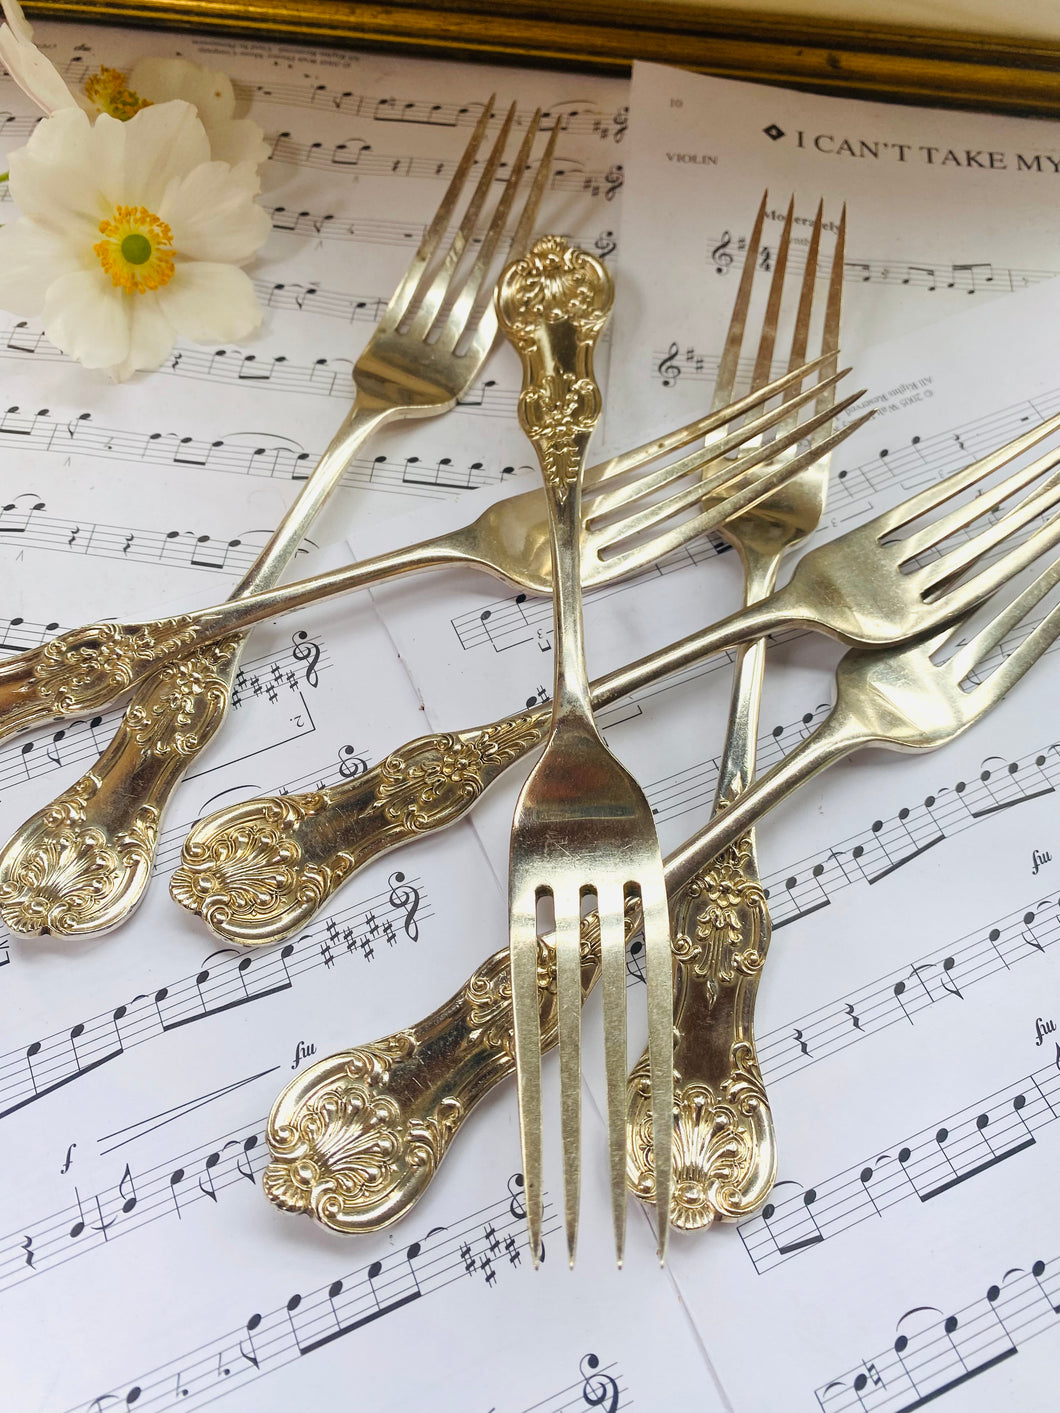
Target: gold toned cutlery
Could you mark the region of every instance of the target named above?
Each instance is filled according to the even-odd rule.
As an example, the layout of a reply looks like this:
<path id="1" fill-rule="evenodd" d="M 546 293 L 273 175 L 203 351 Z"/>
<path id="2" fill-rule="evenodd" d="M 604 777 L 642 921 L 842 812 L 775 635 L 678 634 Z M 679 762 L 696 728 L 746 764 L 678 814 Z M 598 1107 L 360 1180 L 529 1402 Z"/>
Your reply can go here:
<path id="1" fill-rule="evenodd" d="M 100 708 L 116 700 L 181 655 L 275 616 L 411 572 L 453 565 L 477 567 L 528 591 L 551 594 L 547 514 L 543 490 L 506 497 L 458 530 L 295 583 L 261 591 L 173 618 L 141 622 L 102 622 L 67 631 L 37 648 L 9 657 L 0 664 L 0 739 L 35 724 Z M 719 524 L 718 496 L 728 497 L 728 515 L 750 506 L 793 471 L 766 466 L 763 480 L 750 474 L 777 454 L 760 448 L 755 440 L 782 417 L 779 408 L 761 414 L 738 429 L 660 468 L 651 469 L 658 458 L 714 432 L 794 386 L 821 365 L 819 359 L 736 403 L 589 469 L 582 522 L 583 584 L 594 588 L 642 568 Z M 811 420 L 787 433 L 782 444 L 792 445 L 823 422 Z M 824 389 L 816 386 L 790 400 L 783 412 L 806 405 Z M 660 489 L 683 480 L 690 483 L 661 501 L 649 501 Z M 726 460 L 732 453 L 748 448 L 737 461 Z M 847 409 L 859 393 L 839 404 Z"/>
<path id="2" fill-rule="evenodd" d="M 511 832 L 508 895 L 513 1018 L 521 1140 L 529 1243 L 535 1266 L 540 1259 L 543 1206 L 541 1044 L 538 998 L 538 909 L 544 897 L 553 908 L 566 1233 L 569 1263 L 574 1265 L 580 1200 L 581 1089 L 581 1010 L 580 921 L 584 896 L 596 896 L 600 933 L 612 1212 L 617 1260 L 623 1262 L 626 1212 L 624 1094 L 626 1064 L 625 905 L 635 894 L 644 923 L 655 1142 L 666 1156 L 668 1174 L 672 1075 L 672 975 L 668 913 L 660 849 L 650 806 L 639 785 L 604 744 L 594 720 L 584 653 L 580 551 L 581 481 L 587 449 L 602 403 L 593 374 L 593 350 L 613 304 L 613 283 L 600 261 L 557 237 L 543 237 L 507 268 L 497 288 L 499 325 L 520 356 L 524 372 L 518 419 L 537 452 L 545 485 L 552 561 L 555 667 L 551 720 L 543 751 L 519 794 Z M 670 1194 L 660 1182 L 659 1256 L 665 1255 Z"/>
<path id="3" fill-rule="evenodd" d="M 65 700 L 90 696 L 96 668 L 108 663 L 123 688 L 139 688 L 111 744 L 91 770 L 17 831 L 3 853 L 1 894 L 16 899 L 21 932 L 76 936 L 113 929 L 135 910 L 147 889 L 165 807 L 190 763 L 218 733 L 226 716 L 243 641 L 236 631 L 204 648 L 189 625 L 177 618 L 127 639 L 119 630 L 97 631 L 95 648 L 83 640 L 42 659 L 57 676 L 45 673 Z M 496 336 L 496 315 L 484 299 L 491 267 L 506 231 L 540 123 L 539 112 L 530 121 L 488 220 L 484 216 L 517 112 L 512 104 L 471 188 L 454 234 L 446 236 L 468 187 L 494 106 L 491 96 L 411 264 L 352 370 L 356 393 L 351 411 L 255 563 L 234 591 L 236 601 L 275 584 L 364 440 L 391 420 L 436 415 L 453 407 L 477 375 Z M 556 124 L 532 181 L 510 242 L 513 255 L 526 248 L 544 189 L 559 128 Z M 17 665 L 10 665 L 15 694 L 14 722 L 25 725 L 30 699 L 20 690 Z"/>
<path id="4" fill-rule="evenodd" d="M 419 1023 L 375 1042 L 334 1054 L 309 1066 L 280 1093 L 271 1113 L 266 1133 L 272 1159 L 263 1174 L 264 1191 L 281 1209 L 309 1215 L 333 1231 L 349 1234 L 376 1230 L 404 1216 L 425 1191 L 457 1132 L 475 1105 L 515 1068 L 508 950 L 494 953 L 443 1006 Z M 849 651 L 837 666 L 837 704 L 822 727 L 665 862 L 671 914 L 693 937 L 700 924 L 710 925 L 716 901 L 703 884 L 717 854 L 743 835 L 763 813 L 827 765 L 863 745 L 880 744 L 899 751 L 924 751 L 946 744 L 993 708 L 1060 635 L 1060 606 L 1054 607 L 992 671 L 991 655 L 1060 580 L 1058 559 L 943 664 L 933 660 L 960 641 L 967 624 L 961 620 L 932 636 L 887 649 Z M 544 1048 L 556 1043 L 555 951 L 547 940 L 538 940 L 537 992 Z M 599 926 L 595 914 L 582 919 L 580 938 L 581 982 L 586 995 L 599 977 Z M 636 909 L 627 918 L 627 937 L 637 931 Z"/>
<path id="5" fill-rule="evenodd" d="M 756 994 L 770 939 L 771 925 L 751 830 L 715 859 L 695 901 L 697 916 L 705 915 L 705 925 L 690 927 L 688 916 L 674 917 L 675 944 L 673 1224 L 684 1229 L 708 1227 L 716 1219 L 737 1220 L 764 1204 L 776 1176 L 776 1144 L 772 1118 L 759 1067 L 753 1029 Z M 827 496 L 830 458 L 823 456 L 739 518 L 725 523 L 720 532 L 736 550 L 745 573 L 744 604 L 758 603 L 773 591 L 783 555 L 817 529 Z M 759 639 L 737 650 L 727 731 L 719 762 L 714 811 L 724 810 L 754 779 L 766 642 Z M 655 1196 L 655 1155 L 650 1136 L 651 1077 L 646 1055 L 635 1066 L 628 1083 L 629 1188 L 646 1201 Z M 750 237 L 715 388 L 714 401 L 724 405 L 732 398 L 750 304 L 768 194 L 764 196 Z M 795 209 L 791 201 L 778 245 L 751 380 L 752 390 L 770 378 Z M 791 369 L 806 362 L 821 241 L 823 207 L 819 204 L 810 235 L 787 363 Z M 844 209 L 838 225 L 821 332 L 821 351 L 831 372 L 838 359 L 846 216 Z"/>
<path id="6" fill-rule="evenodd" d="M 159 623 L 97 625 L 58 637 L 41 649 L 0 665 L 0 718 L 25 715 L 27 703 L 72 715 L 91 709 L 143 677 L 152 679 L 161 665 L 218 636 L 226 638 L 275 613 L 412 569 L 470 561 L 517 582 L 552 587 L 540 564 L 541 540 L 548 537 L 543 492 L 500 501 L 462 531 L 325 575 Z M 162 700 L 156 704 L 162 721 L 146 716 L 136 701 L 104 761 L 120 763 L 85 777 L 64 796 L 22 826 L 0 853 L 0 912 L 17 931 L 79 936 L 117 924 L 133 903 L 131 870 L 138 868 L 136 898 L 143 895 L 158 819 L 150 816 L 151 831 L 136 832 L 137 818 L 113 840 L 96 827 L 90 809 L 97 790 L 116 812 L 131 804 L 118 792 L 125 770 L 154 748 L 151 735 L 171 719 Z M 718 523 L 731 508 L 748 507 L 796 468 L 767 466 L 764 480 L 747 475 L 767 457 L 758 448 L 730 463 L 723 454 L 753 437 L 778 414 L 766 413 L 712 447 L 651 472 L 643 469 L 659 455 L 698 437 L 703 426 L 723 426 L 736 407 L 600 466 L 601 490 L 592 500 L 584 529 L 588 581 L 599 584 L 644 565 Z M 687 489 L 642 507 L 661 485 L 691 475 L 693 493 L 723 497 L 733 479 L 741 482 L 725 505 L 702 511 Z M 183 698 L 175 688 L 168 699 L 174 710 L 193 713 L 204 685 L 194 678 Z M 201 736 L 180 716 L 182 751 L 192 754 Z M 179 773 L 184 756 L 175 750 L 164 753 L 158 769 Z M 769 393 L 765 390 L 737 407 L 759 406 Z M 178 686 L 185 668 L 172 665 Z M 805 433 L 797 428 L 788 434 L 793 441 Z"/>
<path id="7" fill-rule="evenodd" d="M 463 818 L 492 783 L 543 741 L 551 709 L 534 706 L 485 725 L 420 737 L 402 746 L 357 778 L 320 791 L 244 801 L 203 819 L 190 834 L 170 891 L 225 941 L 263 944 L 278 941 L 299 929 L 368 860 Z M 801 579 L 805 595 L 780 598 L 787 590 L 599 679 L 591 688 L 594 712 L 716 653 L 753 639 L 758 629 L 813 628 L 856 646 L 889 646 L 928 633 L 963 615 L 1060 540 L 1060 514 L 1055 513 L 1026 540 L 1004 548 L 1004 539 L 1060 501 L 1060 473 L 1051 476 L 987 528 L 948 548 L 946 536 L 978 514 L 991 515 L 1010 496 L 1060 463 L 1060 449 L 1045 455 L 1001 485 L 984 491 L 964 510 L 943 517 L 914 537 L 882 543 L 910 522 L 972 487 L 1060 427 L 1059 415 L 858 528 L 807 553 L 790 582 Z M 916 569 L 913 562 L 932 545 L 942 548 L 938 558 Z M 811 593 L 815 582 L 829 588 L 816 605 Z M 828 454 L 828 443 L 807 454 Z M 957 584 L 963 570 L 976 572 Z M 785 605 L 799 609 L 788 618 Z"/>

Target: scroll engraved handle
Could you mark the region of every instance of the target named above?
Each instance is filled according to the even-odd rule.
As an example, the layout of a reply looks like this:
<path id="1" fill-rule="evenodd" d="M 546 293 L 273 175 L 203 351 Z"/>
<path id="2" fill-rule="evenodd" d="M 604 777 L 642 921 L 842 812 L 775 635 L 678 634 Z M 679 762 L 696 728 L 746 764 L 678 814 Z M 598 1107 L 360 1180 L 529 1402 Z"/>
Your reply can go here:
<path id="1" fill-rule="evenodd" d="M 416 1025 L 371 1044 L 336 1053 L 309 1067 L 282 1090 L 272 1109 L 266 1132 L 272 1158 L 261 1179 L 268 1199 L 285 1211 L 308 1215 L 335 1232 L 350 1234 L 379 1230 L 404 1216 L 424 1193 L 455 1136 L 475 1105 L 499 1082 L 515 1072 L 508 947 L 491 955 L 452 998 Z M 543 1048 L 556 1044 L 555 962 L 551 945 L 539 940 L 538 995 Z M 582 994 L 590 992 L 599 974 L 599 924 L 594 913 L 582 920 L 580 941 Z M 627 938 L 639 927 L 639 909 L 631 904 L 626 917 Z"/>
<path id="2" fill-rule="evenodd" d="M 248 800 L 223 809 L 196 824 L 183 845 L 182 862 L 170 880 L 173 899 L 196 914 L 222 939 L 247 945 L 271 944 L 298 930 L 366 862 L 421 835 L 454 824 L 507 768 L 543 741 L 551 714 L 546 707 L 468 731 L 444 733 L 415 739 L 352 780 L 313 792 Z"/>
<path id="3" fill-rule="evenodd" d="M 776 1177 L 776 1142 L 770 1109 L 758 1062 L 753 1031 L 755 999 L 772 929 L 765 897 L 755 866 L 752 837 L 748 832 L 671 892 L 673 947 L 677 963 L 674 1011 L 675 1107 L 671 1222 L 686 1231 L 710 1226 L 715 1219 L 734 1221 L 752 1213 L 765 1201 Z M 631 1071 L 628 1089 L 629 1157 L 627 1175 L 630 1188 L 646 1202 L 654 1199 L 655 1181 L 651 1129 L 651 1092 L 646 1055 Z"/>

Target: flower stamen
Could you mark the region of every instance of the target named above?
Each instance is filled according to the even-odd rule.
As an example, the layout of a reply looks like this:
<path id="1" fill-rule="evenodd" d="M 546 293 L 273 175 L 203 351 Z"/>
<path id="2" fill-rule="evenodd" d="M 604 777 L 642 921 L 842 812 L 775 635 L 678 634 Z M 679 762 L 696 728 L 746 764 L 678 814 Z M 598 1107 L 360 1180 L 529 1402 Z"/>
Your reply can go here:
<path id="1" fill-rule="evenodd" d="M 139 111 L 151 104 L 150 100 L 143 99 L 136 93 L 129 89 L 127 76 L 119 70 L 101 66 L 99 74 L 90 76 L 85 83 L 85 92 L 90 101 L 103 112 L 121 121 L 128 121 Z"/>
<path id="2" fill-rule="evenodd" d="M 175 272 L 172 229 L 165 222 L 144 207 L 117 206 L 112 219 L 101 221 L 98 229 L 105 238 L 93 246 L 93 251 L 114 285 L 130 293 L 141 293 L 162 288 L 172 279 Z"/>

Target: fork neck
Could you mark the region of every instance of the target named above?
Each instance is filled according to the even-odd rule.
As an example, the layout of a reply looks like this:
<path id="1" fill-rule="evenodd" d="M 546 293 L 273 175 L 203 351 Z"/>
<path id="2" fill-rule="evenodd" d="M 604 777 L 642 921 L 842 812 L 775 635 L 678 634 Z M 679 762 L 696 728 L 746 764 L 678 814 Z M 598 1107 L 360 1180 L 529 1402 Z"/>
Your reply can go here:
<path id="1" fill-rule="evenodd" d="M 546 493 L 550 507 L 549 520 L 552 557 L 554 610 L 554 671 L 553 720 L 571 716 L 592 720 L 592 704 L 584 651 L 584 632 L 580 575 L 581 513 L 581 474 L 562 491 L 546 481 Z M 571 449 L 582 467 L 589 439 L 587 434 L 575 437 Z"/>
<path id="2" fill-rule="evenodd" d="M 353 405 L 322 456 L 255 562 L 233 592 L 232 597 L 237 598 L 273 587 L 294 555 L 310 527 L 363 443 L 386 421 L 401 413 L 402 409 L 389 405 L 358 388 Z"/>

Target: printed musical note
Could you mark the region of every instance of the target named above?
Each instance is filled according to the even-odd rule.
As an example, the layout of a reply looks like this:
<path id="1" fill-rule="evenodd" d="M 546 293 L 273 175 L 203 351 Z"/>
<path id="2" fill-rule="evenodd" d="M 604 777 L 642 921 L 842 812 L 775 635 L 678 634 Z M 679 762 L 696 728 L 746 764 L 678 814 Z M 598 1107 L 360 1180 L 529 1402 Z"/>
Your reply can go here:
<path id="1" fill-rule="evenodd" d="M 318 923 L 276 952 L 241 956 L 225 951 L 209 967 L 60 1032 L 0 1056 L 0 1119 L 114 1061 L 130 1047 L 147 1043 L 168 1033 L 291 990 L 299 976 L 323 964 L 318 945 L 326 935 L 325 923 Z M 389 892 L 336 911 L 327 921 L 354 928 L 368 912 L 388 913 L 409 941 L 417 941 L 425 896 L 420 882 L 395 872 L 388 883 Z"/>
<path id="2" fill-rule="evenodd" d="M 213 1338 L 166 1363 L 121 1384 L 122 1394 L 104 1393 L 95 1398 L 101 1408 L 144 1388 L 180 1387 L 180 1408 L 194 1409 L 226 1393 L 372 1325 L 411 1304 L 442 1291 L 450 1292 L 448 1299 L 460 1299 L 451 1282 L 465 1273 L 491 1287 L 498 1284 L 500 1269 L 490 1257 L 485 1231 L 488 1226 L 518 1247 L 525 1246 L 525 1213 L 515 1214 L 507 1197 L 467 1217 L 457 1217 L 383 1259 L 374 1261 L 309 1292 L 294 1292 L 280 1307 L 251 1316 L 246 1324 Z M 600 1369 L 584 1360 L 581 1378 L 593 1395 L 613 1377 L 614 1364 Z M 549 1236 L 560 1226 L 551 1202 L 546 1201 L 543 1231 Z M 521 1264 L 510 1260 L 503 1267 L 509 1280 Z M 586 1402 L 589 1407 L 609 1405 Z"/>
<path id="3" fill-rule="evenodd" d="M 917 1408 L 985 1373 L 1016 1353 L 1027 1341 L 1055 1329 L 1060 1309 L 1060 1259 L 1034 1261 L 1029 1270 L 1015 1265 L 979 1299 L 948 1315 L 937 1306 L 919 1306 L 905 1312 L 896 1322 L 897 1336 L 890 1347 L 815 1390 L 821 1413 Z M 871 1365 L 878 1377 L 871 1384 L 864 1370 Z"/>
<path id="4" fill-rule="evenodd" d="M 915 1198 L 922 1204 L 932 1202 L 993 1168 L 1036 1146 L 1039 1131 L 1060 1119 L 1060 1074 L 1049 1064 L 946 1119 L 944 1123 L 923 1130 L 873 1157 L 867 1164 L 858 1164 L 817 1182 L 812 1188 L 790 1196 L 777 1196 L 786 1183 L 778 1183 L 762 1214 L 741 1223 L 738 1228 L 745 1250 L 760 1275 L 809 1248 L 840 1237 L 865 1220 L 882 1217 L 894 1207 Z"/>

